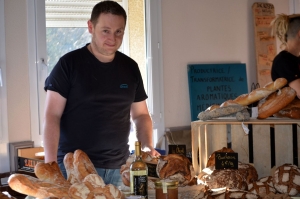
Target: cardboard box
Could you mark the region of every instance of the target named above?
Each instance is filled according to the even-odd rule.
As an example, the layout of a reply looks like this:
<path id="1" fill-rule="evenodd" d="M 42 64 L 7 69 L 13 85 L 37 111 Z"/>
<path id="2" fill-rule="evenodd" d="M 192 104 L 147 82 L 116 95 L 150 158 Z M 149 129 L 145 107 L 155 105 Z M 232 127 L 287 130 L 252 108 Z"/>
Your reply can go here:
<path id="1" fill-rule="evenodd" d="M 37 163 L 40 162 L 44 162 L 43 156 L 37 156 L 34 154 L 45 151 L 43 147 L 36 147 L 34 148 L 28 148 L 18 149 L 18 170 L 24 171 L 32 173 L 34 172 L 34 168 Z"/>

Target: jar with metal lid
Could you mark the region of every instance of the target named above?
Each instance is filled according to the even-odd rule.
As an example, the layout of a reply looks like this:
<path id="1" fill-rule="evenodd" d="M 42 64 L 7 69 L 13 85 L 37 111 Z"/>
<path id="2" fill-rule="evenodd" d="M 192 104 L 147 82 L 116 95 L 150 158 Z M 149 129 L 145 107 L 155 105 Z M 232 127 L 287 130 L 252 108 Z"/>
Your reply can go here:
<path id="1" fill-rule="evenodd" d="M 155 189 L 156 199 L 178 199 L 178 181 L 166 180 L 159 180 L 155 182 Z"/>

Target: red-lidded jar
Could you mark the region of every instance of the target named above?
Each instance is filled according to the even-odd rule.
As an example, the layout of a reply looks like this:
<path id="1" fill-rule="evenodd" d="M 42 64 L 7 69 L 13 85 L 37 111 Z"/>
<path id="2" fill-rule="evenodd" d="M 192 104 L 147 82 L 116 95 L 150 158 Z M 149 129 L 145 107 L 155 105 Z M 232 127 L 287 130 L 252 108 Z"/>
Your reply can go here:
<path id="1" fill-rule="evenodd" d="M 155 182 L 155 189 L 156 199 L 178 199 L 178 181 L 166 180 L 159 180 Z"/>

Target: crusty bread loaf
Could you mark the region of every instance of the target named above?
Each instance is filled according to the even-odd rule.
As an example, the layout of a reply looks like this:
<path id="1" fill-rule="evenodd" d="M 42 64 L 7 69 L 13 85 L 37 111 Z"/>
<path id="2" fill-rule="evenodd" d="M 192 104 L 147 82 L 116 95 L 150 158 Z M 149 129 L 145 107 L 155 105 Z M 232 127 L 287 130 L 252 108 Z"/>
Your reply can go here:
<path id="1" fill-rule="evenodd" d="M 197 178 L 197 184 L 206 185 L 206 181 L 210 180 L 210 176 L 215 169 L 215 166 L 210 166 L 208 167 L 207 167 L 203 169 L 202 170 L 198 175 Z"/>
<path id="2" fill-rule="evenodd" d="M 210 199 L 261 199 L 261 197 L 259 195 L 249 192 L 241 190 L 231 189 L 224 189 L 220 191 L 219 190 L 217 191 L 207 190 L 209 191 L 205 192 L 205 196 L 201 198 Z"/>
<path id="3" fill-rule="evenodd" d="M 86 153 L 79 149 L 78 149 L 74 152 L 73 157 L 73 163 L 76 179 L 80 182 L 82 182 L 85 177 L 90 174 L 97 174 L 97 172 L 93 164 L 89 158 Z"/>
<path id="4" fill-rule="evenodd" d="M 260 182 L 267 183 L 271 185 L 269 186 L 273 186 L 273 177 L 271 176 L 264 176 L 266 177 L 261 177 L 261 178 L 257 180 Z"/>
<path id="5" fill-rule="evenodd" d="M 248 186 L 244 178 L 240 174 L 238 171 L 239 170 L 229 169 L 225 169 L 221 170 L 214 170 L 209 177 L 211 178 L 205 182 L 210 189 L 215 189 L 225 187 L 229 189 L 236 189 L 243 190 L 247 190 Z"/>
<path id="6" fill-rule="evenodd" d="M 9 177 L 9 186 L 14 190 L 20 193 L 38 198 L 50 198 L 50 197 L 62 199 L 80 199 L 84 198 L 93 199 L 120 199 L 125 197 L 115 186 L 110 184 L 106 185 L 101 177 L 97 173 L 97 172 L 86 153 L 81 150 L 77 150 L 73 153 L 68 153 L 64 159 L 64 163 L 67 163 L 66 170 L 67 168 L 67 173 L 70 173 L 69 169 L 71 169 L 75 180 L 66 181 L 63 176 L 56 162 L 44 163 L 38 163 L 35 168 L 35 172 L 38 178 L 23 174 L 14 174 Z"/>
<path id="7" fill-rule="evenodd" d="M 14 190 L 20 193 L 38 198 L 46 198 L 50 197 L 63 198 L 67 199 L 69 197 L 68 193 L 69 187 L 47 182 L 45 182 L 41 180 L 31 176 L 23 174 L 13 174 L 9 176 L 8 182 L 9 186 Z"/>
<path id="8" fill-rule="evenodd" d="M 275 117 L 277 117 L 284 118 L 282 117 L 296 119 L 300 119 L 300 99 L 296 97 L 295 98 L 295 99 L 285 107 L 278 112 L 272 115 Z"/>
<path id="9" fill-rule="evenodd" d="M 242 105 L 240 104 L 239 104 L 233 100 L 228 100 L 224 102 L 220 105 L 220 107 L 224 107 L 232 105 Z"/>
<path id="10" fill-rule="evenodd" d="M 220 107 L 220 105 L 216 104 L 214 104 L 210 106 L 204 111 L 208 112 Z"/>
<path id="11" fill-rule="evenodd" d="M 103 180 L 99 175 L 95 174 L 90 174 L 85 177 L 83 181 L 79 183 L 75 183 L 70 187 L 69 192 L 70 197 L 76 199 L 88 198 L 111 199 L 121 199 L 123 196 L 122 192 L 116 187 L 115 186 L 110 184 L 106 185 L 105 184 Z"/>
<path id="12" fill-rule="evenodd" d="M 126 186 L 130 186 L 130 171 L 129 167 L 125 166 L 127 165 L 125 164 L 121 166 L 120 172 L 122 179 L 123 184 Z"/>
<path id="13" fill-rule="evenodd" d="M 273 182 L 273 177 L 271 176 L 266 176 L 259 179 L 255 182 L 248 184 L 248 191 L 253 193 L 258 194 L 262 197 L 270 196 L 270 194 L 272 195 L 278 192 L 276 190 L 274 187 Z M 267 197 L 268 198 L 270 199 L 274 197 L 271 197 L 271 198 Z"/>
<path id="14" fill-rule="evenodd" d="M 277 92 L 273 93 L 267 97 L 259 101 L 258 108 L 258 119 L 264 119 L 269 117 L 276 113 L 286 106 L 294 100 L 296 96 L 296 91 L 290 87 L 284 87 Z"/>
<path id="15" fill-rule="evenodd" d="M 253 182 L 249 184 L 248 185 L 248 191 L 259 195 L 262 197 L 263 197 L 271 193 L 275 193 L 274 194 L 277 192 L 275 188 L 274 187 L 272 182 L 264 181 L 255 181 L 257 182 Z"/>
<path id="16" fill-rule="evenodd" d="M 210 120 L 216 118 L 227 116 L 234 114 L 238 112 L 240 112 L 248 108 L 247 107 L 237 104 L 233 104 L 235 105 L 229 105 L 224 107 L 220 107 L 215 109 L 211 111 L 203 111 L 198 114 L 197 118 L 204 121 L 206 120 Z"/>
<path id="17" fill-rule="evenodd" d="M 77 179 L 76 174 L 76 172 L 73 164 L 74 160 L 73 155 L 74 157 L 74 154 L 70 152 L 65 155 L 63 160 L 65 168 L 66 168 L 67 177 L 67 181 L 71 183 L 72 184 L 79 182 Z"/>
<path id="18" fill-rule="evenodd" d="M 182 155 L 176 154 L 169 154 L 166 156 L 162 156 L 159 160 L 156 169 L 157 175 L 158 175 L 160 179 L 167 179 L 176 180 L 179 182 L 179 186 L 186 186 L 191 181 L 194 179 L 195 173 L 192 165 L 189 159 L 186 157 Z"/>
<path id="19" fill-rule="evenodd" d="M 257 171 L 255 167 L 248 163 L 244 163 L 240 162 L 238 164 L 238 172 L 243 176 L 247 183 L 247 184 L 255 182 L 258 180 L 258 175 Z"/>
<path id="20" fill-rule="evenodd" d="M 291 196 L 294 196 L 300 193 L 300 170 L 296 165 L 288 164 L 284 164 L 280 166 L 276 168 L 276 169 L 273 176 L 273 184 L 276 190 L 281 193 L 285 193 Z"/>
<path id="21" fill-rule="evenodd" d="M 39 179 L 45 182 L 48 182 L 64 186 L 71 186 L 71 183 L 66 180 L 61 172 L 60 167 L 59 169 L 58 163 L 53 161 L 53 162 L 46 163 L 40 162 L 36 165 L 34 170 L 37 177 Z"/>
<path id="22" fill-rule="evenodd" d="M 267 84 L 262 88 L 258 88 L 254 90 L 248 94 L 244 94 L 239 96 L 235 99 L 232 101 L 242 105 L 248 105 L 258 101 L 266 97 L 272 93 L 280 89 L 287 84 L 287 80 L 284 78 L 279 78 L 274 81 L 275 82 L 270 82 Z"/>

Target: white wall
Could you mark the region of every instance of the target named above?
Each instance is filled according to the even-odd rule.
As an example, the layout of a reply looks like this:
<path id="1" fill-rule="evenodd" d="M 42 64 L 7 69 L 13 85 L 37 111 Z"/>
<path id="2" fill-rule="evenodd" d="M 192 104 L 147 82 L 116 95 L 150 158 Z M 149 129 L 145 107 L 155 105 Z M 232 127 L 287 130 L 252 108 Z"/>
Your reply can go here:
<path id="1" fill-rule="evenodd" d="M 4 0 L 5 22 L 6 55 L 6 65 L 7 73 L 6 71 L 7 83 L 7 97 L 8 119 L 8 123 L 9 141 L 11 142 L 26 141 L 31 139 L 30 130 L 30 118 L 29 73 L 28 58 L 27 25 L 27 10 L 26 1 L 10 0 Z"/>
<path id="2" fill-rule="evenodd" d="M 211 0 L 207 1 L 201 0 L 162 0 L 162 35 L 163 57 L 164 87 L 165 126 L 170 127 L 185 126 L 190 125 L 191 118 L 190 113 L 189 95 L 187 73 L 187 65 L 193 63 L 208 63 L 235 62 L 246 63 L 247 72 L 248 88 L 252 82 L 256 82 L 256 65 L 255 54 L 254 31 L 252 12 L 252 4 L 258 1 L 250 0 L 246 1 L 242 0 Z M 289 0 L 268 0 L 270 1 L 260 1 L 274 4 L 276 14 L 285 13 L 289 14 Z"/>
<path id="3" fill-rule="evenodd" d="M 163 68 L 164 77 L 165 121 L 165 126 L 168 127 L 190 125 L 190 113 L 187 74 L 187 63 L 194 63 L 237 62 L 243 62 L 247 64 L 248 82 L 256 81 L 255 70 L 252 70 L 255 66 L 253 24 L 251 8 L 254 1 L 250 0 L 211 0 L 207 1 L 201 0 L 162 0 Z M 7 84 L 7 98 L 9 142 L 27 141 L 31 139 L 29 86 L 28 63 L 27 20 L 26 1 L 14 0 L 4 0 L 5 17 Z M 289 0 L 271 0 L 262 2 L 274 3 L 276 13 L 288 13 Z"/>

